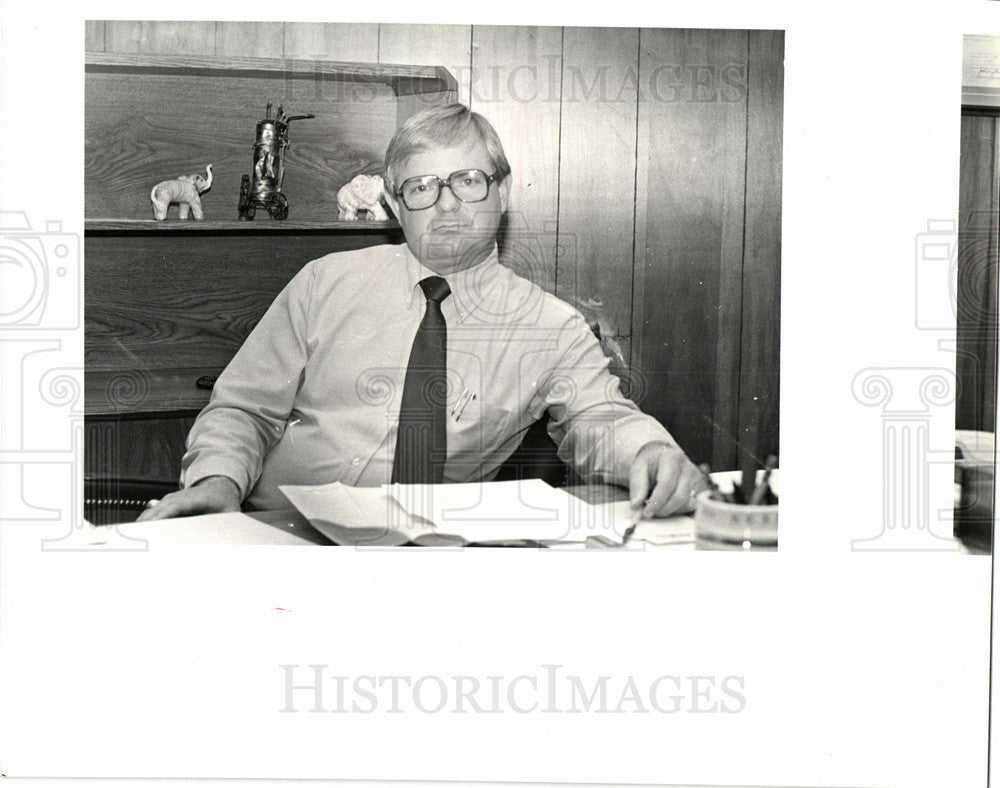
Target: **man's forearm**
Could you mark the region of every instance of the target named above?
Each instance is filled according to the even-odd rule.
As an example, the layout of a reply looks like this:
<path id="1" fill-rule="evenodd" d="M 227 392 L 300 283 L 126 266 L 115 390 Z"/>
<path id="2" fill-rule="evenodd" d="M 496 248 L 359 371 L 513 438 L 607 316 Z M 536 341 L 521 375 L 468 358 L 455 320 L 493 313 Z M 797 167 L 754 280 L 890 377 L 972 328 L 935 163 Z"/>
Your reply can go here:
<path id="1" fill-rule="evenodd" d="M 269 447 L 260 435 L 261 429 L 249 414 L 236 408 L 217 406 L 202 413 L 195 422 L 188 437 L 188 448 L 182 459 L 181 486 L 185 488 L 193 486 L 210 477 L 225 477 L 232 481 L 243 500 L 259 476 L 264 456 Z"/>
<path id="2" fill-rule="evenodd" d="M 191 486 L 194 487 L 210 487 L 218 490 L 220 494 L 228 498 L 235 498 L 238 502 L 242 502 L 243 497 L 240 487 L 235 480 L 227 476 L 219 475 L 214 475 L 201 478 Z"/>

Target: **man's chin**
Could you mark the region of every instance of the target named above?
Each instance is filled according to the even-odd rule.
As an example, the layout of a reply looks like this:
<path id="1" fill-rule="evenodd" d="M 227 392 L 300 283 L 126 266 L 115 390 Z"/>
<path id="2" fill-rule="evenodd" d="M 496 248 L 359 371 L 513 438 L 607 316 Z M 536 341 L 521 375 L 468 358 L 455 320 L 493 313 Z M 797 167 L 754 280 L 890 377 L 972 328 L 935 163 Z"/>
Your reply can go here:
<path id="1" fill-rule="evenodd" d="M 494 246 L 494 242 L 484 243 L 479 239 L 471 241 L 457 233 L 445 233 L 435 232 L 431 237 L 425 238 L 419 258 L 424 265 L 440 273 L 448 273 L 467 269 L 478 264 L 488 257 Z"/>

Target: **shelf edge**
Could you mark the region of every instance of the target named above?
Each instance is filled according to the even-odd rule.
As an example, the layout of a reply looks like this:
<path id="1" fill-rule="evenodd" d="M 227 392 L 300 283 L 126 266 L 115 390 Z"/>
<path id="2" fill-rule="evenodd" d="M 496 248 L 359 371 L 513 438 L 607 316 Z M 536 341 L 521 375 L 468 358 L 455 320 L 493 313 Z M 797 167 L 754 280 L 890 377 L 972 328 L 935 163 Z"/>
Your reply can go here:
<path id="1" fill-rule="evenodd" d="M 319 60 L 315 59 L 203 56 L 86 52 L 85 57 L 85 70 L 118 69 L 218 71 L 231 73 L 248 72 L 269 72 L 289 78 L 314 79 L 321 77 L 354 81 L 373 81 L 389 84 L 397 89 L 397 96 L 444 91 L 457 91 L 457 80 L 444 66 L 423 66 Z"/>
<path id="2" fill-rule="evenodd" d="M 358 232 L 399 231 L 401 226 L 395 221 L 348 221 L 314 222 L 305 221 L 293 222 L 268 219 L 249 221 L 215 221 L 175 220 L 158 221 L 150 219 L 130 219 L 90 218 L 84 222 L 85 232 L 126 232 L 164 234 L 177 233 L 198 233 L 231 232 L 254 234 L 300 232 L 328 232 L 335 233 Z"/>

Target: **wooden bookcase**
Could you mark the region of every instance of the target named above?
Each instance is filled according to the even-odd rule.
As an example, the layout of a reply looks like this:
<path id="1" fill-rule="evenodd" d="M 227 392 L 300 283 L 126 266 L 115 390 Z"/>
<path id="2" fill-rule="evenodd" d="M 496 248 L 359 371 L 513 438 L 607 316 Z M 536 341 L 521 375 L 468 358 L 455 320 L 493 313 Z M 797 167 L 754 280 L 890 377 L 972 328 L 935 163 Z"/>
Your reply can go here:
<path id="1" fill-rule="evenodd" d="M 338 222 L 336 192 L 356 174 L 380 173 L 383 153 L 394 132 L 411 115 L 427 107 L 457 100 L 457 83 L 445 68 L 282 59 L 90 54 L 86 58 L 85 227 L 85 400 L 87 427 L 85 474 L 89 498 L 129 498 L 130 482 L 173 487 L 177 482 L 184 437 L 196 413 L 207 403 L 210 389 L 198 386 L 199 379 L 220 373 L 281 288 L 308 261 L 332 252 L 403 241 L 397 222 Z M 316 114 L 315 118 L 291 123 L 282 190 L 289 202 L 289 218 L 279 222 L 260 210 L 253 221 L 237 220 L 240 177 L 251 170 L 255 127 L 269 102 L 290 114 Z M 175 205 L 164 222 L 153 220 L 149 191 L 156 182 L 184 173 L 201 172 L 213 164 L 213 187 L 202 195 L 205 221 L 178 220 Z"/>

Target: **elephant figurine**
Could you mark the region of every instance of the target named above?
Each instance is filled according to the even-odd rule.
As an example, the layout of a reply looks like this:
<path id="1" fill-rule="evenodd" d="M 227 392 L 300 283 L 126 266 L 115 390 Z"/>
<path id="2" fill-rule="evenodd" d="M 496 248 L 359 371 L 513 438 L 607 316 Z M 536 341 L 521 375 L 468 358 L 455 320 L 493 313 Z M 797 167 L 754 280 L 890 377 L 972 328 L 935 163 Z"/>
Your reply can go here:
<path id="1" fill-rule="evenodd" d="M 340 220 L 354 221 L 359 219 L 359 212 L 367 211 L 372 220 L 381 221 L 387 220 L 388 216 L 380 201 L 383 189 L 383 180 L 380 175 L 361 175 L 355 177 L 348 183 L 337 192 L 338 216 Z"/>
<path id="2" fill-rule="evenodd" d="M 206 165 L 206 177 L 198 173 L 180 176 L 175 179 L 162 181 L 152 188 L 150 195 L 153 206 L 154 218 L 159 221 L 166 219 L 168 208 L 171 203 L 179 203 L 179 219 L 187 219 L 191 213 L 195 220 L 204 220 L 204 214 L 199 195 L 211 187 L 213 178 L 212 165 Z"/>

